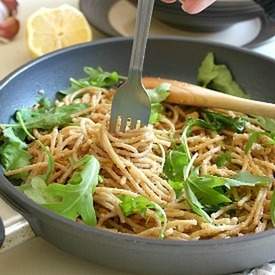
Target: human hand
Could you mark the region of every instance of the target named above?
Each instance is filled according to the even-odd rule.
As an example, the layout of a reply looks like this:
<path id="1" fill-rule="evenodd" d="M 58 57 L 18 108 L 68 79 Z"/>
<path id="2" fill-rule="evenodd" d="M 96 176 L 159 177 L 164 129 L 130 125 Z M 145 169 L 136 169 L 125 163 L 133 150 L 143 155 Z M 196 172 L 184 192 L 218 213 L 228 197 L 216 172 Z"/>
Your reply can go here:
<path id="1" fill-rule="evenodd" d="M 191 14 L 195 14 L 200 12 L 209 6 L 217 0 L 179 0 L 180 1 L 182 5 L 182 9 L 187 12 Z M 176 2 L 177 0 L 160 0 L 163 2 L 170 4 Z"/>

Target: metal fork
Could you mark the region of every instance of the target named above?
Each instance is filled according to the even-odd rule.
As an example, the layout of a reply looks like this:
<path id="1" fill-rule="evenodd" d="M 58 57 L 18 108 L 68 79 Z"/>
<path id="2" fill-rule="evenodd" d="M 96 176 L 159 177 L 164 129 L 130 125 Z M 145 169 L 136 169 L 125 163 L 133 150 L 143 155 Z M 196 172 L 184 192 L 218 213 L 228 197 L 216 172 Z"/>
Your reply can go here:
<path id="1" fill-rule="evenodd" d="M 120 131 L 125 131 L 129 119 L 131 120 L 130 124 L 130 128 L 135 129 L 138 120 L 141 125 L 147 125 L 149 121 L 151 110 L 151 106 L 149 97 L 142 83 L 142 74 L 144 58 L 151 20 L 154 4 L 154 0 L 138 0 L 138 6 L 136 23 L 135 32 L 132 49 L 130 65 L 128 75 L 128 79 L 117 91 L 113 99 L 112 103 L 110 125 L 110 131 L 114 132 L 116 129 L 119 116 L 121 120 L 120 125 Z"/>

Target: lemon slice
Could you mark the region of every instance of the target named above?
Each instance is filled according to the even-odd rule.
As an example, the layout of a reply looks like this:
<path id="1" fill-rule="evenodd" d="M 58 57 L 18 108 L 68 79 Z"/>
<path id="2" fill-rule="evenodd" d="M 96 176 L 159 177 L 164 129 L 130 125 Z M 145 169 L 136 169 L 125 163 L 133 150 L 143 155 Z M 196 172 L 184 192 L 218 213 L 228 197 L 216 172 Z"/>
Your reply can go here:
<path id="1" fill-rule="evenodd" d="M 41 8 L 29 17 L 27 23 L 27 40 L 29 49 L 33 57 L 38 57 L 58 49 L 81 43 L 91 41 L 92 37 L 92 31 L 87 21 L 82 13 L 74 7 L 65 4 L 53 9 L 47 8 Z"/>

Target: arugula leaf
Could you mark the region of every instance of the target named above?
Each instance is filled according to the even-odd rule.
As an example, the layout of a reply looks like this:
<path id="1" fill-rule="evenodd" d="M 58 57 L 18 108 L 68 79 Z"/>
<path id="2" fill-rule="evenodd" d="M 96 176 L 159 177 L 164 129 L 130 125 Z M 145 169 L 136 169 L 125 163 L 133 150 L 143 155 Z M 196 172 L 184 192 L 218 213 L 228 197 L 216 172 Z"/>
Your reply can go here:
<path id="1" fill-rule="evenodd" d="M 178 198 L 181 195 L 183 191 L 188 204 L 194 212 L 203 217 L 206 221 L 211 222 L 211 219 L 206 211 L 217 210 L 222 206 L 231 202 L 231 200 L 226 194 L 226 189 L 230 189 L 232 187 L 247 186 L 266 185 L 270 184 L 271 179 L 267 177 L 262 177 L 254 176 L 247 172 L 240 173 L 231 179 L 215 176 L 208 175 L 206 176 L 199 176 L 197 171 L 193 167 L 195 155 L 192 157 L 187 144 L 187 138 L 194 126 L 217 130 L 227 126 L 233 127 L 239 131 L 244 130 L 244 121 L 231 118 L 212 112 L 206 112 L 205 116 L 206 120 L 198 119 L 191 119 L 187 122 L 185 127 L 181 136 L 181 144 L 176 146 L 174 149 L 168 152 L 163 170 L 168 179 L 168 182 L 174 190 Z M 219 156 L 217 162 L 221 165 L 232 159 L 229 151 Z"/>
<path id="2" fill-rule="evenodd" d="M 165 162 L 164 169 L 164 173 L 168 178 L 168 182 L 174 190 L 178 198 L 184 190 L 185 197 L 187 202 L 193 211 L 204 218 L 208 222 L 212 222 L 210 216 L 204 211 L 204 207 L 200 202 L 197 197 L 192 188 L 192 182 L 189 181 L 193 174 L 194 178 L 196 175 L 195 171 L 191 172 L 191 176 L 189 176 L 189 172 L 192 168 L 194 160 L 189 150 L 187 142 L 187 137 L 191 130 L 193 126 L 198 125 L 200 121 L 190 119 L 192 120 L 187 121 L 186 127 L 185 127 L 181 136 L 181 144 L 177 146 L 172 150 L 168 154 Z"/>
<path id="3" fill-rule="evenodd" d="M 126 195 L 122 194 L 124 195 L 119 195 L 118 197 L 121 201 L 119 205 L 124 215 L 127 217 L 133 214 L 139 214 L 143 216 L 146 215 L 147 210 L 150 209 L 155 211 L 160 221 L 163 225 L 163 226 L 167 223 L 167 219 L 166 215 L 164 211 L 159 205 L 154 202 L 150 201 L 150 200 L 143 196 L 139 196 L 135 197 L 128 195 Z M 163 233 L 164 227 L 161 234 L 161 237 L 165 237 L 163 235 L 164 231 Z"/>
<path id="4" fill-rule="evenodd" d="M 93 199 L 92 195 L 95 191 L 96 186 L 98 183 L 98 178 L 100 166 L 99 163 L 95 157 L 87 155 L 80 161 L 81 165 L 79 169 L 74 173 L 69 181 L 66 185 L 60 184 L 52 184 L 48 185 L 47 189 L 47 193 L 55 197 L 61 198 L 61 201 L 57 203 L 49 203 L 45 204 L 46 207 L 59 214 L 70 219 L 74 220 L 80 215 L 85 224 L 92 225 L 96 225 L 96 216 L 95 211 L 93 205 Z"/>
<path id="5" fill-rule="evenodd" d="M 206 176 L 198 176 L 194 170 L 188 178 L 184 181 L 183 172 L 184 168 L 181 163 L 181 159 L 174 161 L 169 160 L 168 164 L 169 169 L 166 168 L 165 173 L 168 178 L 168 182 L 176 192 L 178 198 L 184 190 L 186 200 L 194 212 L 203 217 L 206 221 L 211 222 L 210 218 L 205 210 L 214 209 L 218 210 L 218 208 L 231 202 L 231 199 L 225 194 L 226 188 L 245 186 L 267 185 L 271 184 L 271 179 L 267 177 L 255 176 L 247 172 L 242 172 L 231 178 L 226 178 L 208 175 Z M 174 163 L 178 164 L 176 166 L 172 164 Z M 180 155 L 178 155 L 179 159 Z"/>
<path id="6" fill-rule="evenodd" d="M 42 108 L 46 110 L 49 110 L 54 107 L 54 103 L 48 98 L 43 95 L 43 96 L 38 97 L 38 100 L 37 101 L 39 105 L 39 108 L 42 109 Z"/>
<path id="7" fill-rule="evenodd" d="M 187 123 L 188 127 L 189 126 L 187 135 L 188 133 L 189 135 L 192 130 L 192 128 L 196 126 L 214 131 L 219 132 L 223 130 L 228 128 L 233 130 L 239 133 L 243 133 L 245 129 L 246 121 L 245 119 L 241 117 L 237 118 L 233 118 L 219 113 L 204 110 L 202 113 L 204 117 L 204 119 L 190 119 Z"/>
<path id="8" fill-rule="evenodd" d="M 154 89 L 147 89 L 147 90 L 150 100 L 151 103 L 160 103 L 166 100 L 170 93 L 169 94 L 169 90 L 171 86 L 171 84 L 167 83 L 163 83 L 159 85 L 159 86 Z"/>
<path id="9" fill-rule="evenodd" d="M 18 143 L 23 149 L 26 149 L 27 148 L 27 144 L 23 141 L 15 134 L 13 129 L 10 127 L 8 127 L 4 129 L 2 135 L 3 133 L 4 138 L 10 142 L 14 143 Z"/>
<path id="10" fill-rule="evenodd" d="M 96 158 L 90 155 L 87 155 L 79 161 L 79 167 L 73 174 L 67 184 L 60 184 L 54 183 L 47 185 L 42 177 L 34 178 L 31 184 L 25 184 L 19 188 L 29 197 L 49 209 L 69 219 L 74 220 L 80 215 L 85 224 L 92 225 L 96 225 L 96 216 L 93 204 L 93 198 L 92 196 L 98 183 L 99 175 L 99 163 Z"/>
<path id="11" fill-rule="evenodd" d="M 201 64 L 198 71 L 198 77 L 197 75 L 199 85 L 210 88 L 228 94 L 235 96 L 242 97 L 246 98 L 247 96 L 245 92 L 238 84 L 233 78 L 232 74 L 226 65 L 215 65 L 214 54 L 211 52 L 209 52 L 204 59 Z"/>
<path id="12" fill-rule="evenodd" d="M 226 196 L 220 192 L 216 190 L 215 191 L 215 187 L 224 186 L 224 181 L 222 178 L 208 175 L 209 176 L 190 176 L 187 181 L 193 191 L 196 195 L 198 199 L 203 205 L 208 206 L 216 206 L 220 204 L 227 203 L 231 202 L 231 200 Z"/>
<path id="13" fill-rule="evenodd" d="M 188 154 L 184 145 L 181 144 L 167 154 L 167 156 L 164 167 L 164 172 L 169 179 L 173 181 L 181 181 L 184 175 L 184 167 L 186 167 L 190 161 Z"/>
<path id="14" fill-rule="evenodd" d="M 96 87 L 105 88 L 109 88 L 117 85 L 121 83 L 122 81 L 128 79 L 125 77 L 120 75 L 116 72 L 108 72 L 99 67 L 98 68 L 88 67 L 84 67 L 84 71 L 87 76 L 88 77 L 82 78 L 77 80 L 73 78 L 70 78 L 70 86 L 68 89 L 60 91 L 61 94 L 66 95 L 70 94 L 78 90 L 79 89 L 92 86 Z"/>
<path id="15" fill-rule="evenodd" d="M 42 147 L 44 150 L 48 158 L 48 167 L 45 175 L 45 179 L 48 184 L 49 182 L 49 180 L 54 171 L 54 164 L 55 166 L 54 158 L 50 151 L 49 151 L 47 147 L 44 146 L 45 148 Z"/>
<path id="16" fill-rule="evenodd" d="M 270 138 L 269 144 L 274 145 L 275 145 L 275 133 L 261 132 L 254 132 L 250 134 L 247 142 L 245 146 L 245 152 L 246 154 L 251 150 L 253 145 L 258 141 L 260 137 L 265 136 Z"/>
<path id="17" fill-rule="evenodd" d="M 44 178 L 40 176 L 36 176 L 31 179 L 30 183 L 19 186 L 18 189 L 21 191 L 28 197 L 37 203 L 41 205 L 49 203 L 58 203 L 58 198 L 56 198 L 52 196 L 47 193 L 47 185 Z"/>
<path id="18" fill-rule="evenodd" d="M 266 186 L 271 184 L 272 183 L 272 179 L 268 177 L 264 176 L 255 176 L 248 172 L 240 172 L 232 178 L 224 178 L 225 182 L 224 184 L 227 188 L 245 186 L 251 186 L 253 187 L 258 185 L 262 186 Z"/>
<path id="19" fill-rule="evenodd" d="M 275 191 L 273 191 L 271 199 L 270 208 L 271 222 L 272 220 L 273 227 L 275 227 Z"/>
<path id="20" fill-rule="evenodd" d="M 243 133 L 245 129 L 246 121 L 245 119 L 241 117 L 235 118 L 230 117 L 219 113 L 207 111 L 203 111 L 203 113 L 205 117 L 206 122 L 211 126 L 208 127 L 212 127 L 209 129 L 214 129 L 219 132 L 220 131 L 226 128 L 230 128 L 238 133 Z"/>
<path id="21" fill-rule="evenodd" d="M 203 209 L 204 208 L 202 204 L 200 203 L 190 186 L 190 185 L 185 183 L 183 186 L 184 186 L 185 197 L 186 197 L 187 202 L 191 208 L 194 212 L 195 213 L 204 218 L 207 222 L 212 223 L 212 219 L 211 218 Z"/>
<path id="22" fill-rule="evenodd" d="M 163 222 L 165 218 L 165 215 L 163 215 L 162 211 L 158 211 L 160 206 L 143 196 L 139 196 L 135 197 L 128 195 L 119 195 L 118 198 L 120 199 L 121 203 L 119 204 L 121 209 L 122 209 L 124 215 L 127 217 L 133 214 L 138 214 L 145 215 L 147 210 L 147 209 L 156 210 L 158 215 L 159 215 L 160 220 Z"/>
<path id="23" fill-rule="evenodd" d="M 16 169 L 21 168 L 30 164 L 31 155 L 28 152 L 26 148 L 27 148 L 27 144 L 25 143 L 15 135 L 12 128 L 7 128 L 3 130 L 4 142 L 5 143 L 1 145 L 0 150 L 0 160 L 5 170 L 12 170 Z M 27 173 L 20 173 L 12 177 L 15 179 L 23 179 L 23 180 L 27 177 Z"/>
<path id="24" fill-rule="evenodd" d="M 219 154 L 216 160 L 216 164 L 218 168 L 219 167 L 220 168 L 225 166 L 231 161 L 232 157 L 230 152 L 224 152 L 220 154 Z"/>
<path id="25" fill-rule="evenodd" d="M 204 87 L 206 87 L 216 78 L 218 74 L 217 70 L 215 70 L 214 55 L 212 52 L 209 52 L 205 57 L 202 62 L 198 70 L 198 76 L 197 76 L 199 84 Z"/>
<path id="26" fill-rule="evenodd" d="M 214 176 L 199 176 L 194 173 L 192 173 L 190 177 L 184 182 L 184 186 L 185 196 L 188 203 L 194 212 L 199 215 L 203 217 L 206 221 L 211 223 L 212 220 L 205 210 L 207 210 L 216 208 L 231 202 L 230 198 L 229 198 L 222 192 L 220 187 L 224 187 L 224 181 L 222 178 Z"/>
<path id="27" fill-rule="evenodd" d="M 230 72 L 229 68 L 224 65 L 215 65 L 214 60 L 214 55 L 211 51 L 203 60 L 198 72 L 198 84 L 204 87 L 214 88 L 213 89 L 227 94 L 236 96 L 240 97 L 249 98 L 246 92 L 234 81 L 232 77 L 232 73 Z M 275 119 L 267 118 L 260 116 L 256 116 L 253 118 L 248 118 L 251 122 L 255 123 L 260 126 L 265 130 L 269 132 L 275 132 Z"/>
<path id="28" fill-rule="evenodd" d="M 182 133 L 180 140 L 181 140 L 181 144 L 177 145 L 174 149 L 169 151 L 166 158 L 163 171 L 168 178 L 168 182 L 174 190 L 178 198 L 181 193 L 183 188 L 183 179 L 187 177 L 186 171 L 190 164 L 193 165 L 191 154 L 189 150 L 187 141 L 187 137 L 191 129 L 196 121 L 192 120 L 189 120 L 186 125 Z M 189 170 L 192 168 L 191 166 Z"/>
<path id="29" fill-rule="evenodd" d="M 49 110 L 44 108 L 39 108 L 35 110 L 31 108 L 24 108 L 17 111 L 16 116 L 18 122 L 19 120 L 18 114 L 20 114 L 26 129 L 31 130 L 36 128 L 39 129 L 50 130 L 56 126 L 60 126 L 60 127 L 68 125 L 72 122 L 72 115 L 76 113 L 86 109 L 88 105 L 79 103 L 80 104 L 74 104 L 66 105 L 58 107 L 54 107 Z M 16 125 L 16 127 L 21 127 L 20 125 Z"/>
<path id="30" fill-rule="evenodd" d="M 151 105 L 151 113 L 149 121 L 152 124 L 154 124 L 158 122 L 159 121 L 164 110 L 163 106 L 162 106 L 161 102 L 165 101 L 166 99 L 169 95 L 169 90 L 171 85 L 167 83 L 163 83 L 154 89 L 147 89 L 148 94 L 150 99 Z"/>
<path id="31" fill-rule="evenodd" d="M 155 103 L 151 104 L 151 112 L 150 116 L 149 121 L 150 124 L 154 124 L 160 121 L 162 114 L 164 111 L 164 106 L 163 108 L 162 104 L 158 103 Z"/>
<path id="32" fill-rule="evenodd" d="M 216 212 L 221 206 L 228 204 L 232 201 L 226 194 L 226 189 L 223 188 L 231 189 L 231 187 L 250 186 L 258 186 L 256 185 L 265 186 L 272 184 L 272 179 L 268 177 L 260 176 L 255 176 L 247 172 L 241 172 L 232 178 L 226 178 L 215 176 L 198 176 L 193 173 L 182 185 L 184 189 L 186 198 L 188 203 L 194 212 L 203 217 L 205 220 L 210 221 L 208 214 L 206 216 L 206 209 L 215 209 Z M 179 183 L 177 187 L 180 187 Z"/>
<path id="33" fill-rule="evenodd" d="M 269 132 L 275 132 L 275 119 L 267 118 L 259 116 L 254 117 L 256 118 L 250 118 L 249 120 L 256 124 L 260 126 L 265 130 Z"/>
<path id="34" fill-rule="evenodd" d="M 171 187 L 172 187 L 176 194 L 177 199 L 178 198 L 178 196 L 179 198 L 182 193 L 184 186 L 184 182 L 183 180 L 179 180 L 179 181 L 169 179 L 168 182 Z"/>

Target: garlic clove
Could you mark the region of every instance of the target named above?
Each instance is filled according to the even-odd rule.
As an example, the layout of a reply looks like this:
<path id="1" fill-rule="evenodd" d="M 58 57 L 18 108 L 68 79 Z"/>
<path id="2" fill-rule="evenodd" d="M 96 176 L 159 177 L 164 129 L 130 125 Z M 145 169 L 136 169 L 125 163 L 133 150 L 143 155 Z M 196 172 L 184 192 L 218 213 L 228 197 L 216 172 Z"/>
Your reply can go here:
<path id="1" fill-rule="evenodd" d="M 5 21 L 1 22 L 0 23 L 0 37 L 6 38 L 6 39 L 10 40 L 16 35 L 19 30 L 19 22 L 16 18 L 12 17 L 8 17 Z"/>

